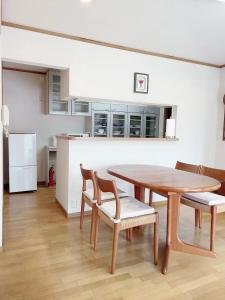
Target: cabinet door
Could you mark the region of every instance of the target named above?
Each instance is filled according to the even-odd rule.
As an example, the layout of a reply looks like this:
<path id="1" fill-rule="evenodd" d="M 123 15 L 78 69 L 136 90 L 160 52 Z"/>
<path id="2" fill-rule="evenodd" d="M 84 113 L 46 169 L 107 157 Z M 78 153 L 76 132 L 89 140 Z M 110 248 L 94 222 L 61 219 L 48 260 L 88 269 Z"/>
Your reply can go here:
<path id="1" fill-rule="evenodd" d="M 146 106 L 144 109 L 144 113 L 147 114 L 154 114 L 159 115 L 160 113 L 160 108 L 156 106 L 154 106 L 148 105 L 150 106 Z"/>
<path id="2" fill-rule="evenodd" d="M 144 111 L 145 107 L 140 105 L 141 106 L 135 105 L 128 105 L 128 113 L 141 113 L 139 114 L 144 113 Z"/>
<path id="3" fill-rule="evenodd" d="M 90 116 L 91 114 L 91 103 L 87 102 L 72 100 L 72 115 L 79 115 Z"/>
<path id="4" fill-rule="evenodd" d="M 144 136 L 143 135 L 143 114 L 134 114 L 130 113 L 128 116 L 128 136 L 131 137 L 136 137 L 136 138 Z"/>
<path id="5" fill-rule="evenodd" d="M 126 137 L 127 135 L 127 114 L 125 113 L 111 113 L 111 126 L 110 135 L 113 137 Z"/>
<path id="6" fill-rule="evenodd" d="M 49 98 L 54 101 L 60 100 L 60 83 L 61 85 L 60 76 L 60 71 L 58 70 L 49 70 L 48 75 L 49 93 Z"/>
<path id="7" fill-rule="evenodd" d="M 57 100 L 59 101 L 51 101 L 50 106 L 49 114 L 64 115 L 71 115 L 71 101 L 61 100 Z"/>
<path id="8" fill-rule="evenodd" d="M 155 114 L 148 114 L 150 115 L 145 115 L 145 122 L 144 134 L 146 138 L 158 137 L 159 135 L 159 116 Z"/>
<path id="9" fill-rule="evenodd" d="M 108 137 L 110 132 L 110 113 L 105 111 L 93 111 L 92 114 L 92 135 L 96 137 Z"/>
<path id="10" fill-rule="evenodd" d="M 124 104 L 113 104 L 112 102 L 111 107 L 111 112 L 122 112 L 126 113 L 128 108 L 128 105 Z"/>
<path id="11" fill-rule="evenodd" d="M 69 100 L 62 100 L 60 94 L 61 88 L 60 71 L 58 70 L 49 70 L 48 75 L 48 87 L 49 107 L 49 114 L 68 115 L 72 114 L 71 113 L 71 101 Z"/>
<path id="12" fill-rule="evenodd" d="M 110 111 L 110 105 L 111 105 L 110 103 L 100 102 L 93 102 L 92 105 L 92 110 L 99 111 Z"/>

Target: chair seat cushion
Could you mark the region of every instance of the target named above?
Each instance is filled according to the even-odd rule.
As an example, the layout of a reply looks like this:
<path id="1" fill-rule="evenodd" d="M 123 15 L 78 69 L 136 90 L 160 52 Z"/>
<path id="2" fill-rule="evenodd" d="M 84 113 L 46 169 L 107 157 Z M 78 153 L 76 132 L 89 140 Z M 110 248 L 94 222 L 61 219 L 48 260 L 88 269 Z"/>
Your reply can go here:
<path id="1" fill-rule="evenodd" d="M 184 197 L 191 200 L 207 205 L 211 206 L 216 205 L 225 204 L 225 196 L 224 196 L 209 192 L 201 192 L 199 193 L 187 193 L 183 194 L 183 198 Z"/>
<path id="2" fill-rule="evenodd" d="M 120 203 L 121 207 L 120 218 L 121 220 L 124 219 L 141 216 L 149 214 L 153 214 L 155 212 L 154 208 L 150 207 L 144 203 L 143 203 L 132 197 L 125 197 Z M 116 208 L 116 201 L 114 200 L 112 201 L 103 203 L 102 205 L 98 205 L 99 209 L 101 210 L 115 222 L 121 221 L 119 220 L 115 220 Z"/>
<path id="3" fill-rule="evenodd" d="M 94 194 L 94 190 L 92 189 L 87 189 L 87 190 L 83 192 L 85 196 L 89 198 L 93 203 L 95 203 L 98 201 L 93 199 Z M 105 193 L 101 193 L 101 195 L 102 201 L 109 200 L 114 198 L 114 194 L 109 192 Z M 116 190 L 118 190 L 118 194 L 120 198 L 127 197 L 129 196 L 128 193 L 123 191 L 119 189 Z"/>

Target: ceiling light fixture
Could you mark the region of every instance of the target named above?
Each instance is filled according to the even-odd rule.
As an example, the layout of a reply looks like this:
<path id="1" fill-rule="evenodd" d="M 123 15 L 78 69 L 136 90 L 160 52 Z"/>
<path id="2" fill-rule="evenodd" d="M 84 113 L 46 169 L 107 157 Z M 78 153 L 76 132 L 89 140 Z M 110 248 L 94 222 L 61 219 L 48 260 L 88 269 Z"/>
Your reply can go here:
<path id="1" fill-rule="evenodd" d="M 89 3 L 93 0 L 81 0 L 81 2 L 85 3 Z"/>

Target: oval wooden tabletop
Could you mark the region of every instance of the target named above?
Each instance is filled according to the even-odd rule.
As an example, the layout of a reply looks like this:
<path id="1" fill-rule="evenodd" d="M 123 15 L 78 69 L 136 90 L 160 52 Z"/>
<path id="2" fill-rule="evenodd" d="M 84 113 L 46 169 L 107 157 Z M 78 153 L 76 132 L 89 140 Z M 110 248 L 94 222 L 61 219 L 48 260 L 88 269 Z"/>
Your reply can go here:
<path id="1" fill-rule="evenodd" d="M 182 193 L 187 192 L 209 192 L 218 190 L 221 186 L 220 182 L 212 178 L 205 176 L 188 172 L 166 167 L 161 166 L 147 165 L 118 165 L 107 168 L 108 173 L 119 178 L 129 182 L 135 185 L 163 192 L 178 192 Z"/>

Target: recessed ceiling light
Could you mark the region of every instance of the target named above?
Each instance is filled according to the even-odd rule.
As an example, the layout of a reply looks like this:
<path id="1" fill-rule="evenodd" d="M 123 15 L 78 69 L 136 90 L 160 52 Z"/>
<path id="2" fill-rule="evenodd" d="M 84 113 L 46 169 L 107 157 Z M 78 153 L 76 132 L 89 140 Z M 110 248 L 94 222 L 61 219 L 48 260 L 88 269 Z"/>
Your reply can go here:
<path id="1" fill-rule="evenodd" d="M 81 2 L 85 3 L 89 3 L 93 0 L 81 0 Z"/>

